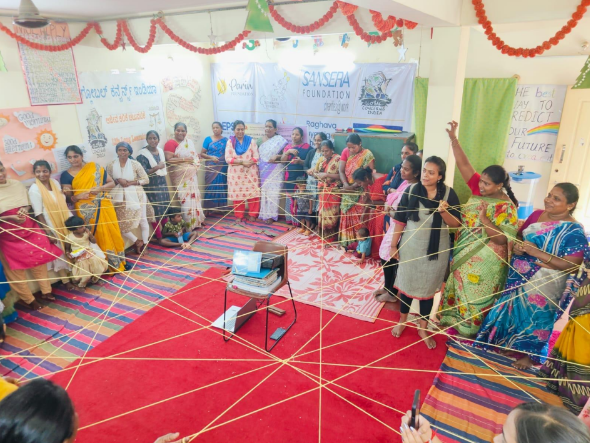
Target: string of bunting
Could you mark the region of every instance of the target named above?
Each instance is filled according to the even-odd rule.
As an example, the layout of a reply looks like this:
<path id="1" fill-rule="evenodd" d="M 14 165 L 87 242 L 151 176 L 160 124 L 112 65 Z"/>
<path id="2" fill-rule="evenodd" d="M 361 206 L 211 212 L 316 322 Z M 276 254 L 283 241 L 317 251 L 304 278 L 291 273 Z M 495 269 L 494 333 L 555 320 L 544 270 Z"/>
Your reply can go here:
<path id="1" fill-rule="evenodd" d="M 553 46 L 557 46 L 561 40 L 575 28 L 586 12 L 590 4 L 590 0 L 582 0 L 580 4 L 572 15 L 570 20 L 552 37 L 541 44 L 533 48 L 516 48 L 506 44 L 494 31 L 491 21 L 489 20 L 485 11 L 485 7 L 482 0 L 472 0 L 476 15 L 478 19 L 478 23 L 482 25 L 488 38 L 494 46 L 504 54 L 511 56 L 524 57 L 533 57 L 543 54 L 545 50 L 549 50 Z"/>
<path id="2" fill-rule="evenodd" d="M 0 23 L 0 30 L 4 32 L 10 37 L 22 44 L 36 50 L 52 52 L 56 52 L 68 50 L 79 44 L 89 33 L 93 28 L 99 36 L 101 42 L 109 51 L 114 51 L 120 47 L 125 48 L 124 34 L 131 45 L 137 52 L 146 53 L 152 48 L 156 37 L 156 28 L 159 27 L 175 42 L 186 49 L 193 52 L 206 55 L 217 54 L 234 48 L 246 38 L 251 31 L 245 30 L 239 34 L 232 40 L 218 47 L 212 48 L 206 48 L 198 47 L 193 45 L 176 34 L 167 26 L 162 18 L 151 19 L 149 37 L 144 47 L 140 46 L 133 37 L 126 20 L 121 20 L 117 21 L 117 28 L 114 41 L 111 44 L 102 34 L 102 29 L 99 23 L 95 22 L 89 22 L 79 34 L 68 42 L 60 45 L 47 45 L 38 43 L 31 41 L 12 31 L 12 30 Z"/>
<path id="3" fill-rule="evenodd" d="M 210 48 L 197 47 L 182 38 L 167 26 L 161 16 L 150 21 L 149 37 L 144 46 L 140 46 L 131 33 L 127 20 L 118 20 L 114 42 L 110 43 L 103 35 L 101 25 L 96 22 L 89 22 L 79 34 L 68 42 L 60 45 L 47 45 L 31 41 L 16 33 L 0 22 L 0 30 L 20 43 L 36 50 L 52 52 L 66 51 L 77 45 L 93 30 L 99 35 L 101 43 L 111 51 L 121 48 L 125 49 L 125 36 L 128 42 L 137 52 L 146 53 L 150 51 L 155 41 L 158 26 L 176 43 L 192 52 L 207 55 L 218 54 L 234 48 L 248 37 L 251 31 L 245 30 L 239 34 L 232 40 L 218 47 Z M 307 26 L 294 25 L 281 16 L 273 5 L 269 3 L 269 11 L 274 20 L 286 29 L 297 34 L 308 34 L 316 31 L 330 21 L 338 10 L 345 16 L 355 32 L 363 41 L 374 44 L 383 42 L 391 37 L 391 31 L 394 27 L 412 29 L 416 27 L 417 23 L 391 16 L 386 19 L 378 12 L 371 11 L 373 22 L 381 34 L 376 36 L 364 31 L 354 15 L 358 7 L 341 1 L 334 1 L 328 11 L 319 19 Z"/>

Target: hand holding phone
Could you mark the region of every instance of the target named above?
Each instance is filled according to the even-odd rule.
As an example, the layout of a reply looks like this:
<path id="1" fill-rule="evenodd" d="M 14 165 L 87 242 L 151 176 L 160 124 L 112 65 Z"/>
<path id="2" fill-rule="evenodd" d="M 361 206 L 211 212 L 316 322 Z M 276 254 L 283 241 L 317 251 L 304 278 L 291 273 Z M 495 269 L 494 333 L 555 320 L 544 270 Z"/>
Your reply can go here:
<path id="1" fill-rule="evenodd" d="M 410 423 L 410 427 L 417 429 L 417 423 L 420 411 L 420 390 L 416 390 L 415 393 L 413 402 L 412 406 Z"/>

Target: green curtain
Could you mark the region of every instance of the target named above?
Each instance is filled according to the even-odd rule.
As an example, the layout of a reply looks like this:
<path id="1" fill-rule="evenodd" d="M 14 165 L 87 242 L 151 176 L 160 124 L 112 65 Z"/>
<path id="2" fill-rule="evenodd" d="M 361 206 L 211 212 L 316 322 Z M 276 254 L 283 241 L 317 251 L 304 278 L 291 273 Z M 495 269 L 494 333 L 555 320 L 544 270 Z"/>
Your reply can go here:
<path id="1" fill-rule="evenodd" d="M 517 85 L 517 78 L 497 79 L 465 79 L 463 94 L 459 135 L 459 140 L 462 146 L 476 171 L 481 173 L 487 166 L 497 164 L 502 165 L 505 157 L 513 107 Z M 458 195 L 461 203 L 465 203 L 471 194 L 458 170 L 456 169 L 454 179 L 454 188 Z"/>
<path id="2" fill-rule="evenodd" d="M 414 113 L 416 141 L 420 149 L 423 149 L 424 138 L 426 117 L 429 78 L 415 78 L 414 101 Z"/>

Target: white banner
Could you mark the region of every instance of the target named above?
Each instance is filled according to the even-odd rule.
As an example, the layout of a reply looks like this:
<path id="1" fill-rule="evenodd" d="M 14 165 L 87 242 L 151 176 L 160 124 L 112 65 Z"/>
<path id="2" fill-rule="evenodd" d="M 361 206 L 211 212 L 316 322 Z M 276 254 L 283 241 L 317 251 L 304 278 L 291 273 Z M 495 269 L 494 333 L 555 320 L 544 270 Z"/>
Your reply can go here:
<path id="1" fill-rule="evenodd" d="M 78 118 L 87 152 L 84 158 L 88 161 L 96 161 L 104 167 L 116 157 L 115 146 L 119 141 L 126 141 L 133 147 L 135 152 L 146 146 L 145 137 L 147 130 L 156 130 L 164 142 L 165 136 L 165 122 L 162 110 L 162 102 L 159 82 L 148 79 L 140 74 L 115 74 L 99 72 L 92 72 L 79 74 L 80 87 L 83 103 L 77 106 Z"/>
<path id="2" fill-rule="evenodd" d="M 512 121 L 509 134 L 506 158 L 514 160 L 553 162 L 555 148 L 567 87 L 563 85 L 518 85 L 512 116 Z"/>
<path id="3" fill-rule="evenodd" d="M 304 125 L 308 127 L 310 137 L 321 131 L 330 135 L 338 129 L 345 129 L 356 124 L 393 126 L 400 130 L 410 131 L 413 108 L 413 88 L 416 64 L 364 64 L 352 65 L 347 69 L 333 69 L 328 66 L 303 66 L 298 70 L 284 69 L 277 64 L 266 63 L 262 64 L 246 64 L 212 64 L 215 118 L 222 122 L 224 129 L 231 130 L 231 122 L 237 119 L 261 123 L 270 117 L 284 124 Z M 228 94 L 234 94 L 234 100 L 229 99 Z M 254 87 L 251 93 L 249 87 L 252 83 Z"/>

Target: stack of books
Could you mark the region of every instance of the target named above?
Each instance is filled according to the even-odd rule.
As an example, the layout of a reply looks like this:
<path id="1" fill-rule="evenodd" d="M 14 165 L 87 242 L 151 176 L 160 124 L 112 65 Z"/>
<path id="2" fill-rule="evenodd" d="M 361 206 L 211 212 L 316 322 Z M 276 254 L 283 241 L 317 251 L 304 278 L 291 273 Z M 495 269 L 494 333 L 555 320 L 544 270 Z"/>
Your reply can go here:
<path id="1" fill-rule="evenodd" d="M 263 269 L 258 272 L 248 272 L 243 275 L 235 275 L 231 286 L 232 288 L 263 295 L 271 293 L 280 285 L 281 279 L 278 275 L 278 268 L 272 269 Z"/>

